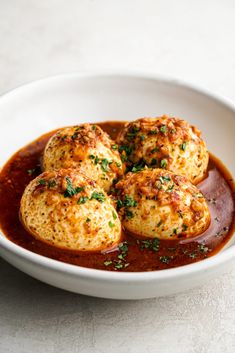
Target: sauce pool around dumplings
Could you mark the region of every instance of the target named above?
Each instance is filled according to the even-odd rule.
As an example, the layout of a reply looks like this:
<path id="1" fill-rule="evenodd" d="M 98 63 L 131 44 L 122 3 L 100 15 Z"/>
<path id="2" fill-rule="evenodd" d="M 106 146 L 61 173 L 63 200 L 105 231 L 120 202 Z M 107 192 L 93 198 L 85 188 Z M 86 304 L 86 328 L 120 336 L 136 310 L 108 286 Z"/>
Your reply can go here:
<path id="1" fill-rule="evenodd" d="M 100 252 L 94 253 L 65 250 L 56 248 L 33 238 L 23 227 L 18 217 L 21 197 L 26 186 L 31 180 L 41 173 L 40 166 L 40 159 L 47 142 L 54 132 L 50 132 L 22 149 L 13 156 L 2 169 L 0 175 L 0 227 L 7 238 L 22 247 L 38 254 L 67 263 L 92 268 L 115 271 L 145 271 L 160 270 L 185 265 L 202 260 L 215 254 L 228 242 L 234 232 L 234 184 L 230 175 L 221 162 L 211 155 L 208 170 L 208 176 L 198 186 L 207 199 L 211 215 L 211 225 L 204 233 L 193 239 L 174 240 L 142 239 L 137 239 L 127 232 L 123 232 L 123 241 L 117 248 L 110 252 Z M 99 124 L 102 129 L 108 133 L 115 140 L 124 123 L 120 122 L 108 122 Z"/>

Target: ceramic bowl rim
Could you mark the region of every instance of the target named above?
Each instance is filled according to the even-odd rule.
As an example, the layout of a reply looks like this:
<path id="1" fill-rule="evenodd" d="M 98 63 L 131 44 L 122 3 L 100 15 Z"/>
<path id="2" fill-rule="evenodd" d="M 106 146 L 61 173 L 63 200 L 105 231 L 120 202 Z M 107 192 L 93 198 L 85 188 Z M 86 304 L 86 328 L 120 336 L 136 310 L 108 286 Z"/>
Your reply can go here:
<path id="1" fill-rule="evenodd" d="M 82 278 L 115 282 L 135 283 L 153 281 L 161 281 L 180 278 L 184 276 L 196 274 L 218 267 L 230 261 L 235 258 L 235 244 L 223 250 L 211 257 L 201 261 L 187 265 L 159 271 L 141 272 L 121 272 L 109 271 L 87 268 L 75 265 L 64 263 L 32 252 L 17 245 L 5 237 L 0 229 L 0 246 L 4 248 L 7 252 L 36 265 L 59 272 L 68 274 Z M 21 85 L 3 94 L 0 98 L 0 107 L 7 100 L 14 100 L 14 96 L 20 93 L 41 85 L 42 87 L 53 81 L 57 81 L 74 78 L 75 79 L 108 78 L 143 79 L 157 81 L 164 84 L 173 85 L 179 88 L 186 89 L 198 94 L 203 95 L 210 99 L 231 110 L 235 113 L 235 104 L 229 99 L 217 94 L 213 93 L 206 89 L 194 84 L 181 80 L 149 72 L 129 71 L 113 71 L 76 72 L 61 74 L 50 76 Z"/>

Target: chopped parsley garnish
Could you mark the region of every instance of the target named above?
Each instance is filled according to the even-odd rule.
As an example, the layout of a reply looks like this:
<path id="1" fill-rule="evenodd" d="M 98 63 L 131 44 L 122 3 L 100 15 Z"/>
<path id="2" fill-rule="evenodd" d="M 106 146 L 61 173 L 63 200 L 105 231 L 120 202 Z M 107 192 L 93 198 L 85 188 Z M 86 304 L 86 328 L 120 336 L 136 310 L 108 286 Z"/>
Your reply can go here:
<path id="1" fill-rule="evenodd" d="M 146 163 L 144 160 L 139 163 L 134 164 L 131 169 L 131 173 L 132 172 L 136 173 L 141 171 L 145 168 L 146 164 Z"/>
<path id="2" fill-rule="evenodd" d="M 113 263 L 112 260 L 106 260 L 105 262 L 104 260 L 104 265 L 107 266 L 109 266 Z"/>
<path id="3" fill-rule="evenodd" d="M 108 223 L 110 228 L 112 228 L 116 225 L 110 221 Z"/>
<path id="4" fill-rule="evenodd" d="M 94 160 L 94 164 L 97 165 L 100 161 L 100 159 L 96 156 Z"/>
<path id="5" fill-rule="evenodd" d="M 130 146 L 126 145 L 123 145 L 119 146 L 119 152 L 125 151 L 127 155 L 130 155 L 132 151 L 132 148 Z"/>
<path id="6" fill-rule="evenodd" d="M 160 132 L 164 133 L 164 135 L 167 131 L 167 126 L 166 125 L 162 125 L 160 128 Z"/>
<path id="7" fill-rule="evenodd" d="M 157 238 L 153 238 L 155 239 L 149 239 L 140 241 L 140 247 L 143 251 L 143 249 L 147 249 L 152 250 L 156 252 L 159 251 L 160 244 L 160 240 Z"/>
<path id="8" fill-rule="evenodd" d="M 118 255 L 118 259 L 123 260 L 125 260 L 126 254 L 124 253 L 122 253 Z"/>
<path id="9" fill-rule="evenodd" d="M 105 158 L 101 160 L 101 169 L 105 172 L 109 171 L 108 170 L 108 165 L 113 162 L 110 162 Z"/>
<path id="10" fill-rule="evenodd" d="M 126 253 L 128 250 L 128 243 L 126 242 L 124 242 L 119 245 L 119 249 L 122 253 Z"/>
<path id="11" fill-rule="evenodd" d="M 64 142 L 67 138 L 68 136 L 67 135 L 63 135 L 61 138 L 62 141 Z"/>
<path id="12" fill-rule="evenodd" d="M 140 135 L 140 140 L 143 141 L 145 140 L 145 135 Z"/>
<path id="13" fill-rule="evenodd" d="M 165 169 L 167 165 L 167 160 L 166 159 L 162 159 L 160 163 L 161 168 Z"/>
<path id="14" fill-rule="evenodd" d="M 111 144 L 111 148 L 114 150 L 117 150 L 118 149 L 118 145 L 114 144 L 112 146 Z"/>
<path id="15" fill-rule="evenodd" d="M 128 219 L 130 219 L 134 217 L 134 216 L 133 212 L 128 209 L 130 207 L 136 207 L 137 205 L 137 201 L 136 201 L 128 195 L 125 195 L 125 198 L 122 200 L 117 200 L 117 208 L 119 209 L 123 207 L 125 208 L 125 217 Z"/>
<path id="16" fill-rule="evenodd" d="M 187 150 L 186 149 L 186 144 L 188 143 L 184 142 L 181 144 L 180 145 L 180 149 L 183 151 Z"/>
<path id="17" fill-rule="evenodd" d="M 163 223 L 162 220 L 160 220 L 157 225 L 157 227 L 161 227 L 159 226 Z"/>
<path id="18" fill-rule="evenodd" d="M 74 141 L 78 136 L 78 132 L 74 132 L 74 133 L 71 137 Z"/>
<path id="19" fill-rule="evenodd" d="M 117 206 L 118 208 L 125 207 L 136 207 L 137 205 L 137 201 L 136 201 L 131 197 L 129 195 L 125 195 L 125 197 L 123 201 L 119 199 L 118 201 L 117 199 Z"/>
<path id="20" fill-rule="evenodd" d="M 139 131 L 140 131 L 140 128 L 139 128 L 135 126 L 133 126 L 127 134 L 127 137 L 129 141 L 134 139 Z"/>
<path id="21" fill-rule="evenodd" d="M 160 256 L 160 258 L 159 258 L 161 262 L 165 264 L 169 264 L 173 257 L 171 256 Z"/>
<path id="22" fill-rule="evenodd" d="M 46 185 L 50 188 L 54 188 L 52 187 L 56 186 L 57 183 L 55 179 L 50 179 L 48 180 L 44 179 L 40 179 L 38 183 L 41 185 L 46 186 Z"/>
<path id="23" fill-rule="evenodd" d="M 126 258 L 128 250 L 128 242 L 126 241 L 122 243 L 121 243 L 118 248 L 119 248 L 119 254 L 117 255 L 117 259 L 112 260 L 108 260 L 104 261 L 104 265 L 107 266 L 113 265 L 114 270 L 117 270 L 125 268 L 129 266 L 129 263 L 127 263 L 125 258 Z"/>
<path id="24" fill-rule="evenodd" d="M 52 188 L 56 186 L 56 184 L 57 184 L 55 179 L 50 179 L 49 181 L 48 179 L 48 184 L 49 188 Z"/>
<path id="25" fill-rule="evenodd" d="M 131 154 L 132 150 L 132 148 L 130 146 L 126 145 L 123 145 L 119 146 L 119 151 L 121 155 L 121 159 L 123 163 L 124 162 L 126 161 L 128 156 Z"/>
<path id="26" fill-rule="evenodd" d="M 125 153 L 124 155 L 122 152 L 121 156 L 121 160 L 123 163 L 127 161 L 127 157 Z"/>
<path id="27" fill-rule="evenodd" d="M 71 178 L 66 177 L 66 180 L 67 186 L 66 190 L 64 194 L 64 197 L 71 197 L 79 193 L 84 190 L 84 187 L 78 187 L 74 188 L 74 187 L 70 179 Z"/>
<path id="28" fill-rule="evenodd" d="M 104 172 L 108 172 L 108 167 L 110 163 L 111 165 L 112 161 L 107 160 L 109 159 L 103 158 L 104 159 L 97 157 L 99 156 L 95 156 L 91 154 L 90 156 L 89 154 L 89 159 L 92 159 L 93 160 L 95 165 L 100 164 L 101 168 Z"/>
<path id="29" fill-rule="evenodd" d="M 35 174 L 36 168 L 32 168 L 34 169 L 28 169 L 27 172 L 29 175 L 32 175 L 34 172 Z"/>
<path id="30" fill-rule="evenodd" d="M 209 250 L 209 248 L 203 244 L 199 244 L 198 247 L 200 252 L 203 253 L 207 253 Z"/>
<path id="31" fill-rule="evenodd" d="M 182 228 L 184 232 L 185 231 L 188 229 L 188 226 L 185 224 L 182 224 Z"/>
<path id="32" fill-rule="evenodd" d="M 78 199 L 77 204 L 82 204 L 86 203 L 89 199 L 89 198 L 85 196 L 82 196 Z"/>
<path id="33" fill-rule="evenodd" d="M 121 261 L 121 260 L 117 261 L 116 260 L 115 266 L 114 264 L 115 269 L 121 269 L 125 266 L 124 265 Z"/>
<path id="34" fill-rule="evenodd" d="M 92 199 L 90 200 L 94 199 L 102 203 L 106 200 L 106 199 L 105 195 L 101 192 L 94 191 L 92 194 L 90 199 Z"/>
<path id="35" fill-rule="evenodd" d="M 150 130 L 149 133 L 151 135 L 156 135 L 157 134 L 157 130 Z"/>
<path id="36" fill-rule="evenodd" d="M 117 202 L 117 207 L 119 210 L 122 206 L 123 208 L 123 204 L 122 200 L 118 199 Z"/>
<path id="37" fill-rule="evenodd" d="M 155 158 L 154 157 L 151 161 L 151 166 L 156 166 L 158 163 L 157 159 Z"/>
<path id="38" fill-rule="evenodd" d="M 193 253 L 188 254 L 189 257 L 193 259 L 197 258 L 197 254 L 195 252 L 191 252 Z"/>
<path id="39" fill-rule="evenodd" d="M 97 126 L 96 125 L 92 125 L 92 130 L 96 131 L 97 130 Z"/>
<path id="40" fill-rule="evenodd" d="M 162 185 L 163 184 L 166 182 L 168 182 L 172 179 L 168 176 L 164 177 L 166 176 L 160 176 L 159 179 Z"/>
<path id="41" fill-rule="evenodd" d="M 173 184 L 170 186 L 169 186 L 167 190 L 166 191 L 166 192 L 171 193 L 172 192 L 175 185 Z"/>
<path id="42" fill-rule="evenodd" d="M 125 215 L 127 219 L 130 219 L 134 217 L 134 216 L 133 212 L 129 210 L 125 210 Z"/>
<path id="43" fill-rule="evenodd" d="M 112 215 L 114 220 L 118 219 L 117 218 L 117 214 L 113 211 L 112 210 Z"/>
<path id="44" fill-rule="evenodd" d="M 86 223 L 89 223 L 91 220 L 88 216 L 86 219 Z"/>
<path id="45" fill-rule="evenodd" d="M 151 154 L 158 152 L 159 152 L 159 148 L 157 147 L 156 147 L 151 150 Z"/>
<path id="46" fill-rule="evenodd" d="M 126 207 L 136 207 L 137 205 L 137 201 L 136 201 L 131 197 L 129 195 L 125 195 L 125 200 L 124 198 L 123 205 Z"/>

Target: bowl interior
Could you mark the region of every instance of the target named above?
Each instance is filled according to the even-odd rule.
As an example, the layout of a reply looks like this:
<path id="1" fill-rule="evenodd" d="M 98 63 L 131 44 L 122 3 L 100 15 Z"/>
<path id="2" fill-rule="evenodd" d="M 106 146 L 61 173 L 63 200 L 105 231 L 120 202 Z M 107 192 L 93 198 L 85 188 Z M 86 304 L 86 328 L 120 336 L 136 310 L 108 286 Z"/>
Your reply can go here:
<path id="1" fill-rule="evenodd" d="M 235 173 L 235 166 L 232 153 L 235 149 L 235 112 L 233 108 L 210 96 L 175 82 L 139 76 L 123 75 L 100 75 L 92 76 L 91 75 L 66 75 L 39 81 L 15 90 L 0 99 L 0 124 L 1 128 L 0 151 L 0 166 L 4 163 L 15 151 L 42 134 L 58 127 L 86 122 L 93 122 L 109 120 L 131 120 L 146 116 L 158 116 L 164 114 L 168 114 L 181 117 L 196 125 L 202 132 L 210 151 L 222 160 L 234 177 Z M 228 245 L 235 243 L 233 237 Z"/>

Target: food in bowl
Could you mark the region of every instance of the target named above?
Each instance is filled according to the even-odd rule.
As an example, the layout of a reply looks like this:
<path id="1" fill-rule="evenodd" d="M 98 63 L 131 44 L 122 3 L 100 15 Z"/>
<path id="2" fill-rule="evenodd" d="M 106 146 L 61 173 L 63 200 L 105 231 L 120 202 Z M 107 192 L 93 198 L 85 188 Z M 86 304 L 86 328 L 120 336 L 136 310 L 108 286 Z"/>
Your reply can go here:
<path id="1" fill-rule="evenodd" d="M 206 200 L 200 191 L 188 181 L 186 177 L 169 172 L 162 169 L 145 169 L 137 173 L 129 173 L 120 181 L 116 185 L 118 200 L 121 207 L 127 200 L 131 200 L 129 210 L 121 208 L 124 228 L 136 235 L 149 238 L 170 239 L 178 239 L 179 235 L 186 238 L 194 237 L 204 232 L 208 227 L 210 223 L 210 212 Z"/>
<path id="2" fill-rule="evenodd" d="M 217 253 L 231 238 L 234 228 L 234 187 L 232 178 L 220 161 L 208 153 L 199 131 L 180 119 L 164 117 L 157 118 L 144 118 L 145 124 L 156 127 L 151 147 L 157 154 L 160 142 L 166 144 L 165 154 L 154 155 L 154 162 L 141 152 L 141 159 L 138 153 L 141 149 L 140 139 L 143 143 L 146 138 L 134 136 L 137 146 L 133 148 L 133 141 L 124 140 L 119 136 L 126 136 L 127 125 L 122 122 L 108 122 L 90 125 L 84 130 L 91 131 L 98 131 L 110 141 L 108 150 L 115 151 L 114 156 L 100 155 L 100 149 L 85 152 L 86 159 L 74 158 L 79 150 L 80 136 L 74 144 L 70 137 L 63 142 L 66 163 L 60 164 L 60 144 L 51 143 L 55 137 L 67 131 L 75 132 L 76 127 L 65 128 L 50 132 L 23 148 L 12 157 L 0 171 L 0 226 L 6 237 L 17 244 L 33 252 L 64 262 L 85 267 L 114 271 L 147 271 L 160 270 L 185 265 L 202 260 Z M 173 141 L 178 154 L 172 157 L 172 141 L 167 138 L 159 128 L 159 124 L 170 126 L 166 119 L 173 119 L 174 125 L 195 133 L 190 141 L 186 140 L 187 132 L 182 137 Z M 120 173 L 115 170 L 112 176 L 107 168 L 108 184 L 102 184 L 102 157 L 111 163 L 121 163 Z M 52 156 L 56 156 L 54 167 L 46 168 L 45 155 L 53 165 Z M 106 201 L 91 198 L 94 191 Z M 99 219 L 97 231 L 90 230 Z M 53 153 L 47 154 L 47 147 L 52 146 Z M 94 166 L 98 168 L 91 176 L 90 169 Z M 41 192 L 36 200 L 34 196 L 38 188 Z M 185 176 L 187 167 L 189 179 Z M 131 124 L 139 124 L 140 119 Z M 93 163 L 97 155 L 98 163 Z M 181 169 L 185 162 L 188 166 Z M 171 162 L 175 157 L 175 162 L 171 166 Z M 169 163 L 162 163 L 165 158 Z M 175 169 L 178 160 L 180 165 Z"/>
<path id="3" fill-rule="evenodd" d="M 61 169 L 56 171 L 42 173 L 28 184 L 22 196 L 20 208 L 20 216 L 25 229 L 35 237 L 52 245 L 63 248 L 85 251 L 99 251 L 112 247 L 116 244 L 120 243 L 121 233 L 121 223 L 108 195 L 92 180 L 88 178 L 83 174 L 78 172 L 74 169 Z"/>
<path id="4" fill-rule="evenodd" d="M 42 169 L 45 171 L 53 171 L 55 170 L 73 168 L 84 174 L 97 182 L 105 191 L 109 191 L 114 179 L 122 176 L 123 172 L 122 162 L 118 151 L 114 148 L 115 144 L 107 133 L 102 130 L 98 125 L 90 124 L 83 124 L 79 126 L 68 127 L 58 130 L 49 140 L 44 150 L 42 162 Z"/>
<path id="5" fill-rule="evenodd" d="M 189 125 L 189 123 L 184 120 L 166 116 L 158 118 L 143 118 L 126 124 L 119 134 L 117 140 L 124 154 L 132 163 L 134 168 L 138 168 L 143 165 L 153 168 L 161 168 L 169 170 L 177 174 L 186 176 L 192 183 L 196 184 L 205 177 L 207 170 L 209 155 L 205 142 L 201 137 L 201 132 L 194 126 Z"/>

